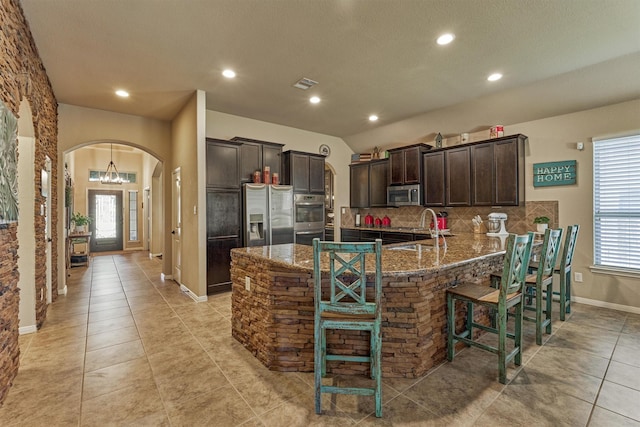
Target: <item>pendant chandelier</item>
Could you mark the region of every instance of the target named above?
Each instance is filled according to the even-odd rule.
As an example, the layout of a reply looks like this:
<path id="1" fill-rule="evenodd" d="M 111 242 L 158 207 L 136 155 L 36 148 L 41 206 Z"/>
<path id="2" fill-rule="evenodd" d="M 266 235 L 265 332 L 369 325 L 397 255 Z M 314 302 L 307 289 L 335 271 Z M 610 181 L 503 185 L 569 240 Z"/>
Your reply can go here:
<path id="1" fill-rule="evenodd" d="M 113 153 L 113 144 L 111 144 L 110 153 L 111 151 L 110 161 L 106 170 L 105 174 L 101 178 L 101 184 L 121 184 L 125 182 L 120 175 L 116 166 L 113 160 L 112 151 Z"/>

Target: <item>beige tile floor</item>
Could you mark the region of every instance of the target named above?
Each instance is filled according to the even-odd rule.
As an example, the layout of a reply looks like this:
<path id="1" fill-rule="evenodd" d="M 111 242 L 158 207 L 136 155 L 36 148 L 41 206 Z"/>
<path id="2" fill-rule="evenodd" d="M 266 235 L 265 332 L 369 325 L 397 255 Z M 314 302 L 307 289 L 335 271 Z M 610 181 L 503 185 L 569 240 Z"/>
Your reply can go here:
<path id="1" fill-rule="evenodd" d="M 230 293 L 214 296 L 205 303 L 195 303 L 182 293 L 174 282 L 160 280 L 160 261 L 149 259 L 145 253 L 94 257 L 89 268 L 74 268 L 68 282 L 68 295 L 62 296 L 50 307 L 46 323 L 38 333 L 20 336 L 20 371 L 0 412 L 0 426 L 132 425 L 139 426 L 299 426 L 320 425 L 465 426 L 469 425 L 584 426 L 640 426 L 640 315 L 575 304 L 571 317 L 565 322 L 555 321 L 553 336 L 545 335 L 544 346 L 535 346 L 532 323 L 525 323 L 526 337 L 523 366 L 517 370 L 511 364 L 506 387 L 498 383 L 496 356 L 476 349 L 463 350 L 452 363 L 444 363 L 417 380 L 384 379 L 384 418 L 374 418 L 371 397 L 339 396 L 323 398 L 324 415 L 314 414 L 312 374 L 269 372 L 230 336 Z"/>

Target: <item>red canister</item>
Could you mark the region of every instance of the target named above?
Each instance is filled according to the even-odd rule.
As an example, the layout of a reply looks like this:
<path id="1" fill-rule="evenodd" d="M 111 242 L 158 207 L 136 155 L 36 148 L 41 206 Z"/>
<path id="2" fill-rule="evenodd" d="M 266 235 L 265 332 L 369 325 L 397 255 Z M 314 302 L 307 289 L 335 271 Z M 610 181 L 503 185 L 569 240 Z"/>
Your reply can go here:
<path id="1" fill-rule="evenodd" d="M 376 217 L 374 221 L 376 227 L 381 227 L 382 225 L 382 220 L 378 217 Z"/>
<path id="2" fill-rule="evenodd" d="M 374 219 L 372 215 L 371 214 L 367 214 L 365 217 L 365 226 L 373 226 L 374 222 Z"/>
<path id="3" fill-rule="evenodd" d="M 385 216 L 382 220 L 382 226 L 385 227 L 390 227 L 391 225 L 391 220 L 386 214 Z"/>

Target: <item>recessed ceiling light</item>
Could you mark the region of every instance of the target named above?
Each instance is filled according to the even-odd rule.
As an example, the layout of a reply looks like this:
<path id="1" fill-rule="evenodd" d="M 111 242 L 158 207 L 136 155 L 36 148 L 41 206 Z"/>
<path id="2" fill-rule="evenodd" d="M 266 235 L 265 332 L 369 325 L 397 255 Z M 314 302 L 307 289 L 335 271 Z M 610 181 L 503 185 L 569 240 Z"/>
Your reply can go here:
<path id="1" fill-rule="evenodd" d="M 310 102 L 314 104 L 318 104 L 321 100 L 319 97 L 315 96 L 314 96 L 310 98 Z"/>
<path id="2" fill-rule="evenodd" d="M 378 116 L 376 115 L 370 115 L 369 117 L 369 121 L 374 122 L 378 120 Z"/>
<path id="3" fill-rule="evenodd" d="M 455 39 L 455 35 L 450 33 L 446 33 L 438 37 L 437 42 L 440 45 L 446 45 L 450 43 Z"/>
<path id="4" fill-rule="evenodd" d="M 225 69 L 222 73 L 224 77 L 231 79 L 236 77 L 236 73 L 233 70 L 229 69 Z"/>
<path id="5" fill-rule="evenodd" d="M 117 96 L 122 97 L 124 98 L 129 97 L 129 93 L 127 91 L 123 90 L 118 90 L 115 92 Z"/>
<path id="6" fill-rule="evenodd" d="M 500 73 L 493 73 L 486 79 L 489 81 L 495 81 L 499 80 L 504 76 Z"/>

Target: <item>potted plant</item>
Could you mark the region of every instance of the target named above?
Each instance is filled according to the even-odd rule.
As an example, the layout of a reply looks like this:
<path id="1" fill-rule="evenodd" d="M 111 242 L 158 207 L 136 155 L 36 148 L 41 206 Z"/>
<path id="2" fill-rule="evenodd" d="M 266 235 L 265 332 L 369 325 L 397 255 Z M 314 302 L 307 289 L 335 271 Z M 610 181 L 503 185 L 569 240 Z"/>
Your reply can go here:
<path id="1" fill-rule="evenodd" d="M 548 217 L 544 216 L 538 216 L 540 217 L 535 217 L 533 222 L 537 225 L 537 232 L 540 233 L 544 233 L 547 228 L 549 223 L 550 223 L 550 219 Z"/>
<path id="2" fill-rule="evenodd" d="M 71 218 L 71 222 L 73 222 L 75 226 L 75 231 L 81 233 L 86 231 L 86 226 L 93 220 L 88 216 L 84 215 L 79 212 L 75 212 L 72 216 Z"/>

